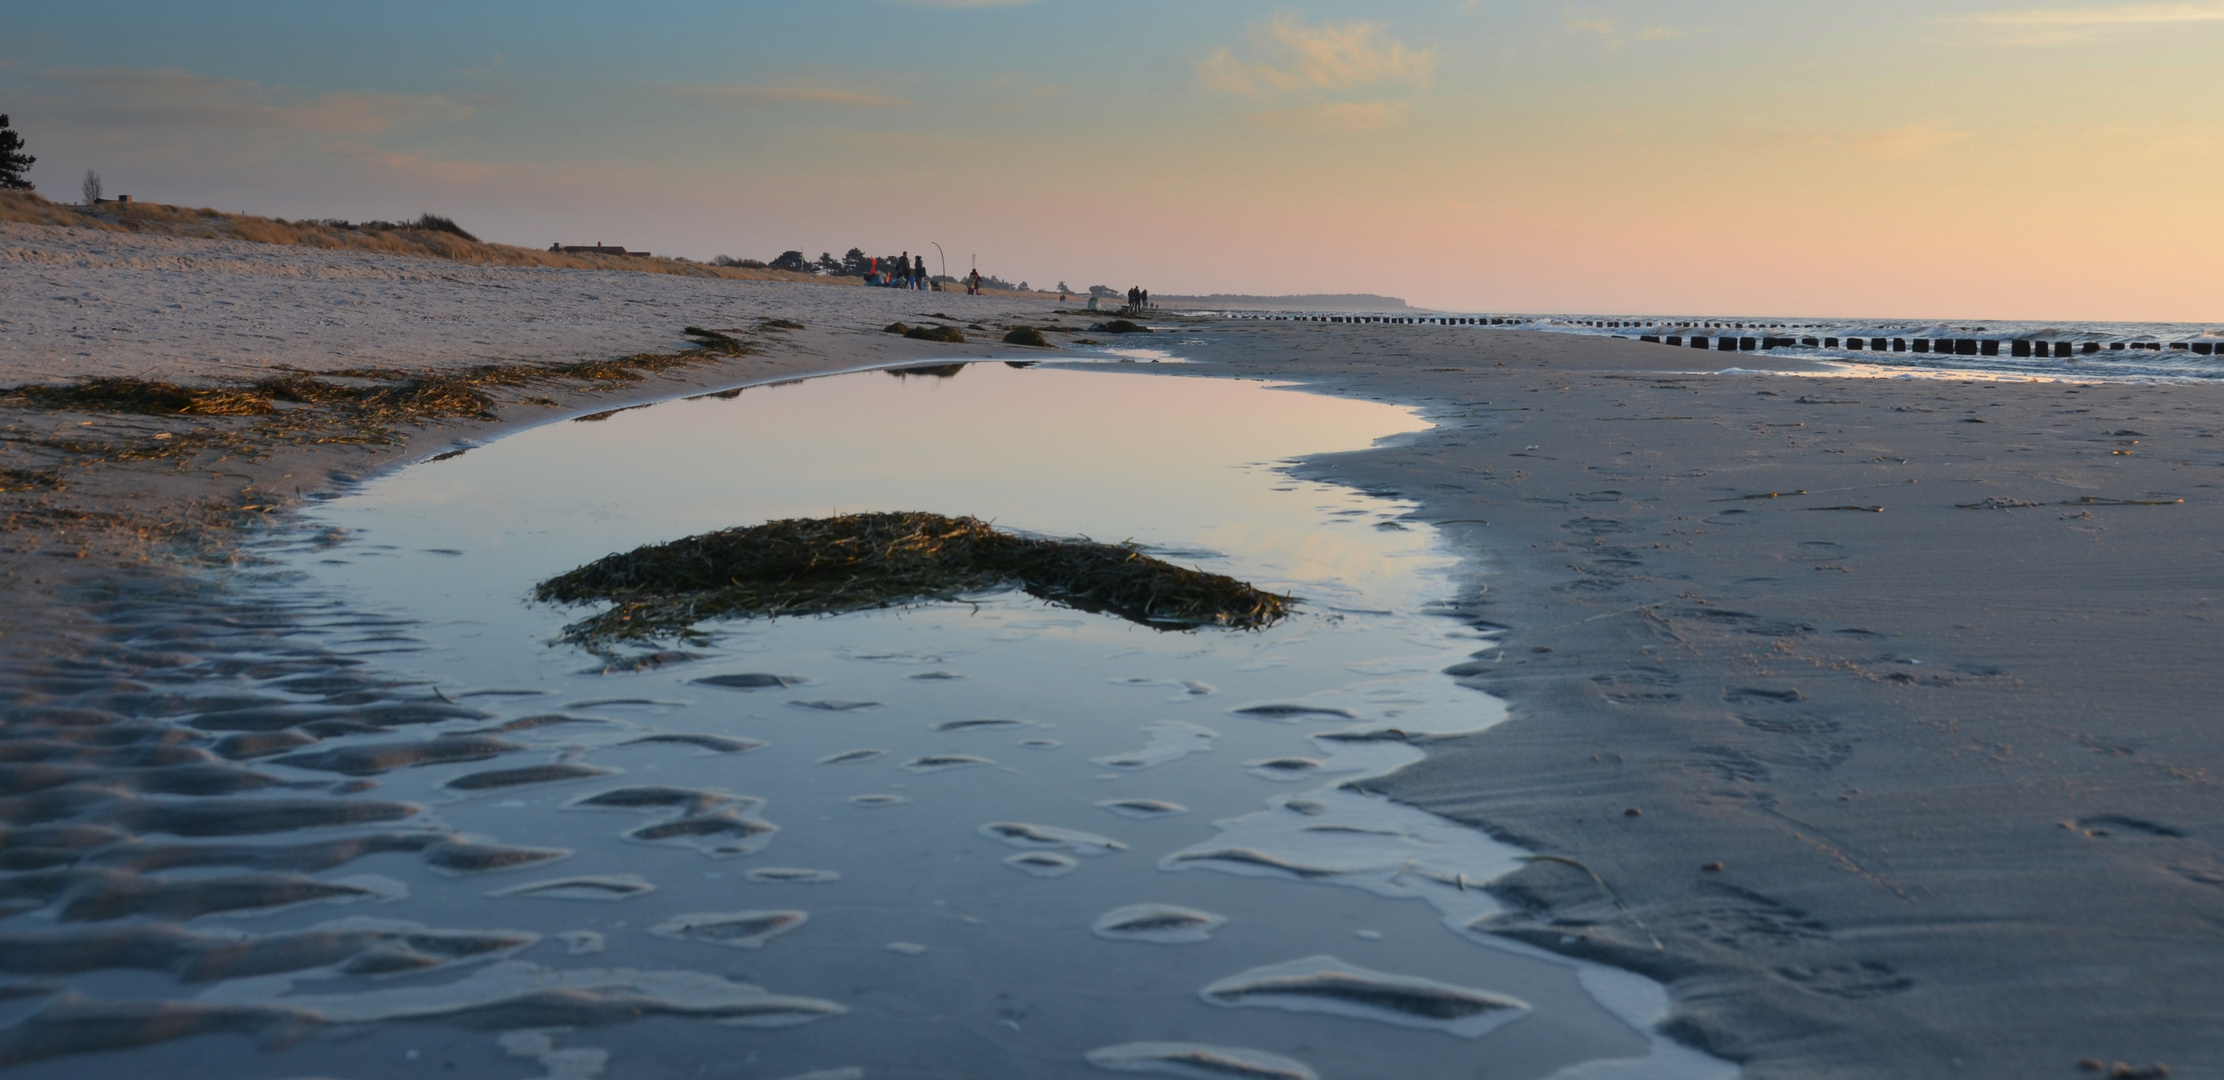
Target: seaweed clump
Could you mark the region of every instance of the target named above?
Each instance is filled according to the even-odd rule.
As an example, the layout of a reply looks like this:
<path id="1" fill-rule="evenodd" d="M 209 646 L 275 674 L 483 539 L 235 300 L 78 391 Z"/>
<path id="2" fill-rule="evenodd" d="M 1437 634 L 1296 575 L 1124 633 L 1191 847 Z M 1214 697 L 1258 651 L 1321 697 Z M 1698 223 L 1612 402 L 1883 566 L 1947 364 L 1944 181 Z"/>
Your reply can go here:
<path id="1" fill-rule="evenodd" d="M 1003 342 L 1007 344 L 1040 347 L 1050 347 L 1051 343 L 1038 328 L 1024 326 L 1013 329 L 1003 336 Z"/>
<path id="2" fill-rule="evenodd" d="M 965 344 L 967 340 L 962 330 L 953 326 L 919 326 L 906 329 L 902 333 L 906 338 L 958 344 Z"/>
<path id="3" fill-rule="evenodd" d="M 1016 588 L 1047 602 L 1170 630 L 1215 626 L 1234 629 L 1260 629 L 1286 617 L 1294 601 L 1232 578 L 1177 566 L 1146 555 L 1134 545 L 1029 537 L 995 529 L 978 519 L 913 512 L 890 512 L 780 521 L 707 533 L 611 555 L 536 585 L 533 596 L 539 602 L 570 604 L 609 602 L 614 606 L 566 627 L 560 639 L 596 648 L 615 641 L 702 636 L 691 628 L 703 619 L 824 615 L 952 600 Z"/>
<path id="4" fill-rule="evenodd" d="M 190 387 L 161 381 L 132 378 L 96 378 L 60 386 L 32 384 L 0 391 L 0 405 L 18 404 L 32 408 L 151 415 L 262 416 L 278 411 L 276 403 L 323 406 L 341 415 L 372 420 L 432 417 L 487 417 L 493 401 L 472 387 L 464 376 L 397 377 L 386 385 L 346 385 L 290 372 L 246 383 L 209 387 Z"/>

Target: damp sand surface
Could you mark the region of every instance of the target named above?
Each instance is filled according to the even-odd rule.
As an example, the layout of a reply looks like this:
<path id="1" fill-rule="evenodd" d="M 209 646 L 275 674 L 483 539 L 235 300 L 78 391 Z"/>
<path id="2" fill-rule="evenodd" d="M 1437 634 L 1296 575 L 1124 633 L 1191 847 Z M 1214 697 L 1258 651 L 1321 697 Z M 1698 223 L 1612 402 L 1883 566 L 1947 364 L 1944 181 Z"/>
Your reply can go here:
<path id="1" fill-rule="evenodd" d="M 1504 1075 L 1542 1077 L 1579 1065 L 1679 1077 L 1727 1073 L 1650 1031 L 1664 998 L 1641 979 L 1468 930 L 1500 906 L 1469 884 L 1507 873 L 1519 852 L 1428 815 L 1332 786 L 1418 758 L 1403 740 L 1314 739 L 1355 725 L 1444 734 L 1488 726 L 1495 703 L 1438 675 L 1488 638 L 1426 609 L 1451 563 L 1425 528 L 1388 530 L 1411 506 L 1286 475 L 1293 455 L 1358 449 L 1423 428 L 1407 411 L 1244 384 L 979 365 L 929 380 L 848 376 L 544 427 L 365 485 L 261 549 L 278 567 L 236 587 L 267 625 L 233 651 L 273 656 L 230 701 L 181 703 L 165 732 L 273 740 L 247 763 L 282 787 L 253 813 L 228 794 L 191 813 L 104 795 L 24 813 L 117 832 L 53 840 L 82 846 L 182 828 L 221 836 L 259 876 L 224 886 L 255 901 L 244 914 L 162 894 L 157 924 L 307 933 L 359 911 L 421 927 L 420 939 L 367 939 L 195 992 L 158 973 L 30 972 L 94 1001 L 207 1002 L 182 1026 L 206 1075 L 409 1075 L 429 1047 L 462 1069 L 503 1051 L 487 1031 L 572 1026 L 560 1046 L 651 1073 L 733 1053 L 733 1026 L 749 1029 L 746 1075 L 785 1076 L 846 1067 L 893 1076 L 1026 1065 L 1031 1075 L 1098 1075 L 1089 1054 L 1150 1033 L 1337 1075 L 1434 1072 L 1472 1050 L 1466 1038 L 1398 1022 L 1396 1009 L 1309 1010 L 1305 994 L 1252 994 L 1244 1008 L 1216 1008 L 1201 990 L 1244 974 L 1331 953 L 1350 963 L 1344 999 L 1412 1003 L 1414 987 L 1463 987 L 1533 1009 L 1483 1040 Z M 717 623 L 710 639 L 644 664 L 549 645 L 570 612 L 523 603 L 530 583 L 608 552 L 742 520 L 926 505 L 1046 533 L 1132 539 L 1158 554 L 1309 598 L 1298 616 L 1266 631 L 1172 633 L 1047 606 L 1018 593 L 836 618 Z M 99 1052 L 84 1005 L 35 1004 L 26 1076 L 175 1056 L 175 1042 Z M 98 885 L 80 872 L 22 900 L 33 919 Z M 435 933 L 468 929 L 510 943 L 459 956 Z M 1307 702 L 1321 713 L 1263 716 L 1235 710 L 1256 701 Z M 1302 761 L 1299 777 L 1254 775 L 1245 763 Z M 1200 857 L 1232 845 L 1285 866 Z M 194 619 L 171 642 L 208 648 Z M 283 837 L 233 836 L 235 817 Z"/>
<path id="2" fill-rule="evenodd" d="M 2140 1075 L 2224 1073 L 2212 1008 L 2224 995 L 2224 952 L 2213 931 L 2224 874 L 2224 824 L 2215 795 L 2224 755 L 2212 723 L 2224 571 L 2224 388 L 2110 378 L 2103 363 L 2044 382 L 1936 371 L 1905 379 L 1804 359 L 1708 356 L 1635 341 L 1457 328 L 1252 324 L 1189 328 L 1167 342 L 1194 362 L 1171 372 L 1264 377 L 1418 407 L 1437 427 L 1393 448 L 1316 462 L 1303 473 L 1408 496 L 1474 560 L 1458 601 L 1463 618 L 1507 632 L 1452 673 L 1508 701 L 1510 721 L 1471 737 L 1428 741 L 1426 760 L 1366 786 L 1569 861 L 1536 861 L 1492 888 L 1516 911 L 1486 925 L 1546 948 L 1639 967 L 1670 984 L 1678 1036 L 1742 1061 L 1750 1076 L 2077 1076 L 2083 1061 Z"/>

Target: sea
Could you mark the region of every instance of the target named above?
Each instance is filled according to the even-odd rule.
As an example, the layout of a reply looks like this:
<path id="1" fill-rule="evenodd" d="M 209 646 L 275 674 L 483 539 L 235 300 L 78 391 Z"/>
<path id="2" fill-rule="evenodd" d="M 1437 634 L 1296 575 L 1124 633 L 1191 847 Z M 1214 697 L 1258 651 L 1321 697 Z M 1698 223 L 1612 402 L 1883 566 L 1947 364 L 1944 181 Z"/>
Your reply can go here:
<path id="1" fill-rule="evenodd" d="M 1283 312 L 1200 310 L 1185 313 L 1277 321 L 1357 322 L 1471 327 L 1479 331 L 1518 330 L 1633 339 L 1659 338 L 1664 347 L 1694 349 L 1697 338 L 1711 357 L 1690 357 L 1689 364 L 1711 370 L 1738 366 L 1718 355 L 1723 352 L 1757 352 L 1842 366 L 1848 373 L 1872 375 L 1969 375 L 2091 381 L 2201 381 L 2224 378 L 2224 327 L 2193 323 L 1935 320 L 1741 316 L 1693 316 L 1384 311 L 1323 311 Z M 1938 342 L 1969 342 L 1961 349 L 1941 348 Z"/>

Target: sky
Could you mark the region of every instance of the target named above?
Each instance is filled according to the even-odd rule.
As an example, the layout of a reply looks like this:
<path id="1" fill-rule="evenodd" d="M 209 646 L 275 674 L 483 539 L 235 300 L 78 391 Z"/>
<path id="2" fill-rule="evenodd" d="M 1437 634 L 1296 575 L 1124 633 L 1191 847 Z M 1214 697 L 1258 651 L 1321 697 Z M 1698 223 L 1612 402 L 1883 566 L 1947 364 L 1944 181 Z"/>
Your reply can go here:
<path id="1" fill-rule="evenodd" d="M 1158 294 L 1373 292 L 1452 311 L 2224 322 L 2224 0 L 2124 4 L 2019 0 L 1384 0 L 1290 4 L 1234 0 L 853 0 L 591 3 L 14 0 L 0 42 L 0 106 L 29 144 L 41 193 L 74 202 L 85 169 L 99 170 L 109 195 L 293 218 L 450 216 L 485 239 L 536 246 L 600 242 L 695 258 L 900 249 L 1037 286 L 1141 285 Z"/>

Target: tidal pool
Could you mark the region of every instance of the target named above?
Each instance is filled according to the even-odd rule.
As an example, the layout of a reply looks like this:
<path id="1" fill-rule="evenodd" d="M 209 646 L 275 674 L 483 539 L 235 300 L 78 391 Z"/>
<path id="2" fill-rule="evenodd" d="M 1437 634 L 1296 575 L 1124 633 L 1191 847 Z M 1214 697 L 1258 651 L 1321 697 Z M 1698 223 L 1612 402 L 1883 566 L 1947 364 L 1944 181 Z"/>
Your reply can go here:
<path id="1" fill-rule="evenodd" d="M 409 826 L 451 834 L 437 851 L 360 858 L 330 875 L 375 879 L 345 912 L 319 903 L 188 921 L 195 934 L 418 926 L 403 958 L 206 981 L 167 992 L 202 1004 L 320 1018 L 259 1050 L 237 1039 L 159 1061 L 184 1076 L 387 1076 L 1082 1077 L 1122 1071 L 1210 1077 L 1723 1077 L 1735 1070 L 1653 1034 L 1665 996 L 1638 976 L 1549 956 L 1466 928 L 1497 908 L 1478 885 L 1515 867 L 1521 852 L 1429 815 L 1337 786 L 1417 758 L 1409 737 L 1489 726 L 1502 706 L 1439 673 L 1490 645 L 1490 636 L 1429 612 L 1456 563 L 1403 503 L 1290 476 L 1290 460 L 1360 450 L 1428 426 L 1409 410 L 1230 380 L 978 363 L 928 376 L 871 372 L 755 387 L 540 427 L 382 477 L 321 505 L 267 554 L 285 569 L 260 586 L 391 619 L 328 647 L 481 715 L 354 734 L 335 728 L 311 749 L 254 762 L 264 772 L 306 783 L 360 775 L 364 797 L 423 806 Z M 1262 632 L 1164 632 L 1009 595 L 838 617 L 711 624 L 711 639 L 644 662 L 549 644 L 572 612 L 525 603 L 531 584 L 615 550 L 775 518 L 876 510 L 972 515 L 1015 530 L 1141 543 L 1156 555 L 1300 596 L 1298 615 Z M 43 1060 L 25 1075 L 76 1075 L 101 1056 Z"/>

